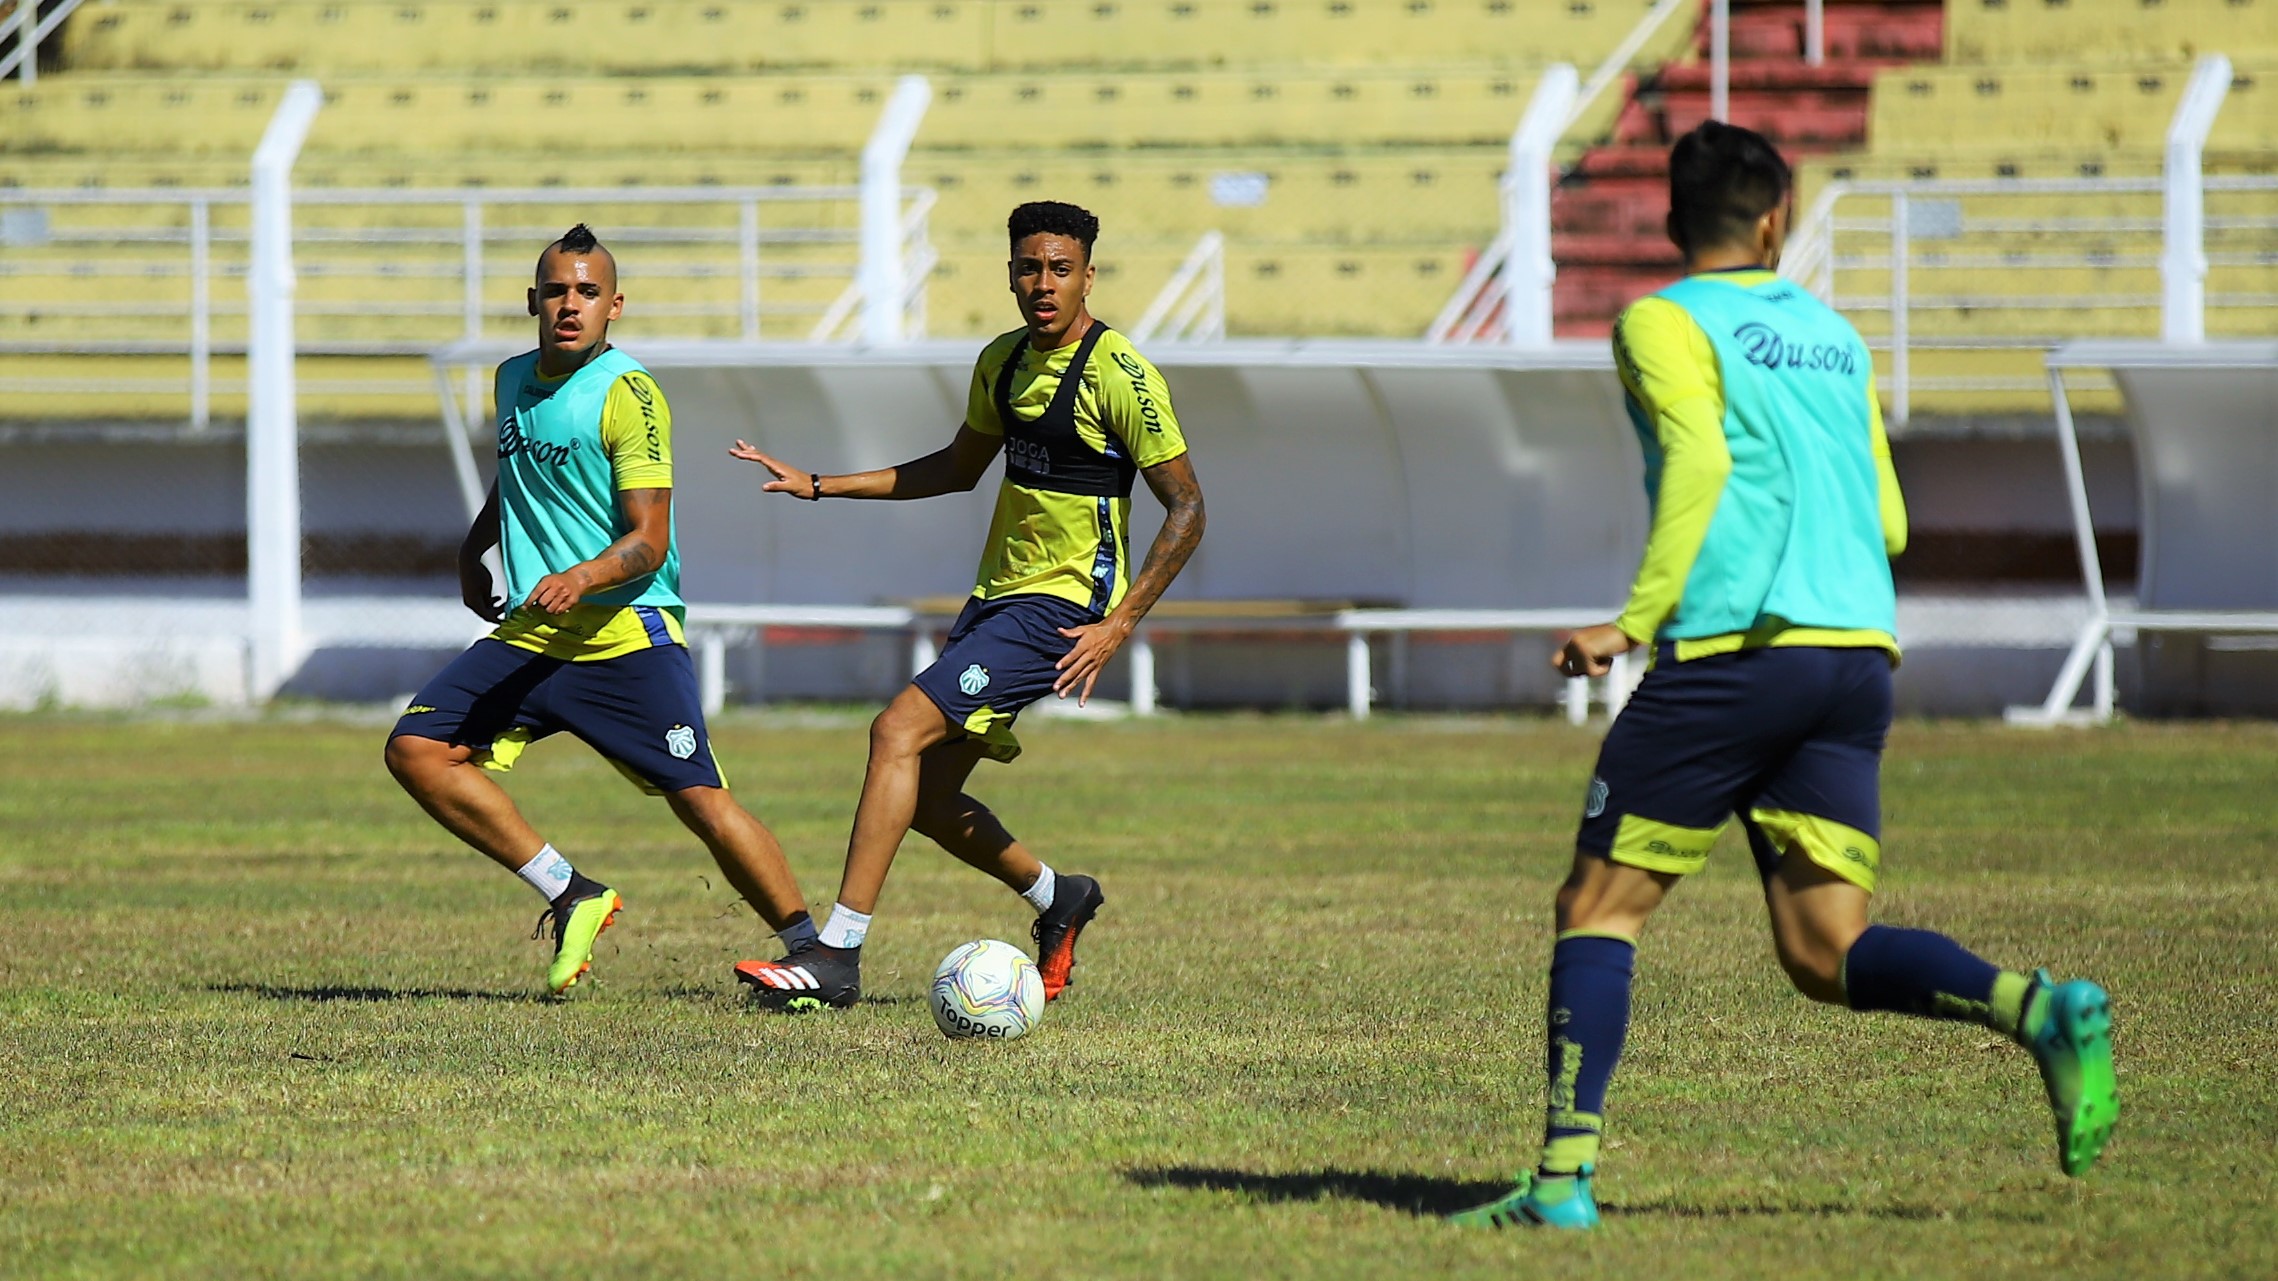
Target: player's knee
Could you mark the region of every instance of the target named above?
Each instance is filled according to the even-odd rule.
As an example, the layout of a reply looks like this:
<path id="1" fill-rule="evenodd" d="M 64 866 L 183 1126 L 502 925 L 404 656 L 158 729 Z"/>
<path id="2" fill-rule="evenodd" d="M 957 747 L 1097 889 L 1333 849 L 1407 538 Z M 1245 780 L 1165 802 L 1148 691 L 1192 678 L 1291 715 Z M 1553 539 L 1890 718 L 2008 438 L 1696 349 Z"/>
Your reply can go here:
<path id="1" fill-rule="evenodd" d="M 1815 1001 L 1832 1004 L 1844 1004 L 1843 961 L 1846 949 L 1834 946 L 1830 940 L 1815 936 L 1801 939 L 1783 937 L 1776 940 L 1778 958 L 1784 972 L 1798 992 Z"/>
<path id="2" fill-rule="evenodd" d="M 399 784 L 408 789 L 415 789 L 443 763 L 442 744 L 410 735 L 391 736 L 385 746 L 383 756 L 386 767 Z"/>
<path id="3" fill-rule="evenodd" d="M 932 727 L 926 719 L 912 713 L 901 702 L 887 706 L 873 721 L 870 730 L 870 750 L 873 758 L 915 756 L 927 746 L 926 734 Z"/>

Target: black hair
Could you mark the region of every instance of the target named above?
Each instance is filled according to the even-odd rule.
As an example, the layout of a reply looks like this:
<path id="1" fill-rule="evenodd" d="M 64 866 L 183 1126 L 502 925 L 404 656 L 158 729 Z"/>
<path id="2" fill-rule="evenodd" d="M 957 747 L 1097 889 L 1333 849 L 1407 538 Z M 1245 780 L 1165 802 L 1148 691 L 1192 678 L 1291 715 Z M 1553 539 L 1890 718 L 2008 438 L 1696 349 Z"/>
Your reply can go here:
<path id="1" fill-rule="evenodd" d="M 598 238 L 587 225 L 581 222 L 568 230 L 557 240 L 556 245 L 565 252 L 576 254 L 588 253 L 599 247 Z"/>
<path id="2" fill-rule="evenodd" d="M 1676 142 L 1670 156 L 1670 230 L 1680 249 L 1689 255 L 1720 246 L 1750 241 L 1756 222 L 1787 198 L 1793 185 L 1792 170 L 1766 138 L 1750 129 L 1712 120 L 1699 125 Z"/>
<path id="3" fill-rule="evenodd" d="M 1081 207 L 1057 201 L 1037 201 L 1022 204 L 1013 210 L 1008 220 L 1009 244 L 1015 251 L 1021 241 L 1035 234 L 1053 234 L 1071 237 L 1081 243 L 1088 260 L 1100 228 L 1097 217 Z"/>

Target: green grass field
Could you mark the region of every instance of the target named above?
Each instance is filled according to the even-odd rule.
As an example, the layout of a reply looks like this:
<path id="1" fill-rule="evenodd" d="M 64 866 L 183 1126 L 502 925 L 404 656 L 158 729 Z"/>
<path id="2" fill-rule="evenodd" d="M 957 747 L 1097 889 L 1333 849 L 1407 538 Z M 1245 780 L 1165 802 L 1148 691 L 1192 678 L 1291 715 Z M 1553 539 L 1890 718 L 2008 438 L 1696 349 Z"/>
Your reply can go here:
<path id="1" fill-rule="evenodd" d="M 526 939 L 537 897 L 430 825 L 379 769 L 381 724 L 30 718 L 0 724 L 0 1275 L 1097 1276 L 2266 1276 L 2278 1271 L 2277 727 L 2182 725 L 2036 734 L 1981 726 L 1903 726 L 1888 763 L 1885 920 L 1947 930 L 1997 960 L 2096 976 L 2114 992 L 2124 1111 L 2117 1138 L 2089 1179 L 2062 1178 L 2030 1060 L 1979 1029 L 1825 1010 L 1789 993 L 1772 960 L 1752 872 L 1735 836 L 1659 918 L 1641 956 L 1633 1035 L 1610 1101 L 1604 1229 L 1588 1239 L 1459 1231 L 1434 1216 L 1499 1190 L 1538 1137 L 1545 925 L 1597 736 L 1546 722 L 1179 718 L 1150 724 L 1037 724 L 1027 758 L 976 787 L 1049 862 L 1101 876 L 1111 901 L 1086 943 L 1078 987 L 1021 1043 L 949 1043 L 934 1030 L 922 993 L 937 958 L 971 937 L 1028 938 L 1017 898 L 913 838 L 872 930 L 865 1005 L 844 1015 L 782 1020 L 743 1008 L 728 966 L 762 949 L 760 929 L 666 812 L 572 742 L 535 749 L 511 785 L 543 832 L 629 904 L 573 1001 L 537 1000 L 548 945 Z M 810 900 L 827 904 L 862 763 L 861 721 L 728 719 L 716 738 L 747 799 L 784 837 Z"/>

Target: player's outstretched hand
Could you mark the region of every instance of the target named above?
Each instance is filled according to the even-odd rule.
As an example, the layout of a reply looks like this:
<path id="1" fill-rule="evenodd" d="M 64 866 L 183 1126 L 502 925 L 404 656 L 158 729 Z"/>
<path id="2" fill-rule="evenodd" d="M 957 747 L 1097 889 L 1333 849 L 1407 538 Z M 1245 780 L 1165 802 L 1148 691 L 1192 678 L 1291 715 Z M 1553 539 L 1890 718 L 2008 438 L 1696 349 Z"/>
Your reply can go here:
<path id="1" fill-rule="evenodd" d="M 505 600 L 496 593 L 491 573 L 479 557 L 470 560 L 462 557 L 458 567 L 463 604 L 484 620 L 495 624 L 503 621 L 505 616 Z"/>
<path id="2" fill-rule="evenodd" d="M 732 457 L 745 461 L 758 463 L 773 475 L 773 479 L 763 484 L 762 491 L 788 493 L 801 498 L 812 496 L 812 479 L 811 474 L 779 461 L 739 438 L 729 452 Z"/>
<path id="3" fill-rule="evenodd" d="M 1611 659 L 1637 647 L 1637 643 L 1614 624 L 1603 624 L 1582 629 L 1572 634 L 1565 643 L 1552 657 L 1552 666 L 1568 677 L 1605 675 L 1610 669 Z"/>
<path id="4" fill-rule="evenodd" d="M 1070 651 L 1055 665 L 1060 672 L 1054 687 L 1057 696 L 1064 699 L 1074 689 L 1077 693 L 1079 706 L 1084 706 L 1100 674 L 1130 634 L 1131 626 L 1112 620 L 1104 620 L 1098 623 L 1059 629 L 1060 634 L 1075 641 Z"/>
<path id="5" fill-rule="evenodd" d="M 547 575 L 535 585 L 526 603 L 553 617 L 565 615 L 581 601 L 584 589 L 584 580 L 574 571 Z"/>

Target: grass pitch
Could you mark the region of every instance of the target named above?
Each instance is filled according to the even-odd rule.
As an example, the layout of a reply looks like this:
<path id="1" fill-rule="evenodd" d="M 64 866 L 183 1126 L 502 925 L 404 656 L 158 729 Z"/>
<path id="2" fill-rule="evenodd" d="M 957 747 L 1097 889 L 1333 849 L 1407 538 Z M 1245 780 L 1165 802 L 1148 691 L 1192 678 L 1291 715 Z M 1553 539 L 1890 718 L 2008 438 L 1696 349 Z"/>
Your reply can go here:
<path id="1" fill-rule="evenodd" d="M 728 973 L 762 938 L 691 839 L 574 742 L 536 748 L 511 785 L 543 833 L 629 904 L 572 1001 L 537 999 L 548 945 L 525 939 L 536 896 L 428 823 L 379 768 L 380 725 L 47 719 L 0 723 L 0 1275 L 119 1275 L 1290 1276 L 2268 1275 L 2278 1270 L 2278 942 L 2278 729 L 2198 725 L 2034 734 L 1987 727 L 1903 726 L 1888 763 L 1885 920 L 1944 929 L 1998 961 L 2097 977 L 2114 992 L 2124 1109 L 2116 1140 L 2087 1180 L 2063 1179 L 2030 1060 L 1979 1029 L 1825 1010 L 1789 993 L 1776 972 L 1749 863 L 1735 836 L 1663 912 L 1642 951 L 1632 1038 L 1610 1098 L 1604 1229 L 1587 1239 L 1455 1230 L 1434 1216 L 1498 1191 L 1537 1139 L 1546 925 L 1597 737 L 1545 722 L 1180 718 L 1152 724 L 1036 724 L 1026 760 L 981 772 L 976 789 L 1051 863 L 1101 876 L 1110 902 L 1084 946 L 1079 986 L 1021 1043 L 950 1044 L 934 1031 L 922 993 L 937 958 L 975 936 L 1025 941 L 1030 915 L 1016 898 L 915 838 L 904 850 L 867 951 L 868 1000 L 846 1015 L 783 1020 L 745 1010 Z M 827 905 L 863 763 L 860 724 L 728 719 L 716 735 L 732 778 L 787 842 L 809 898 Z"/>

